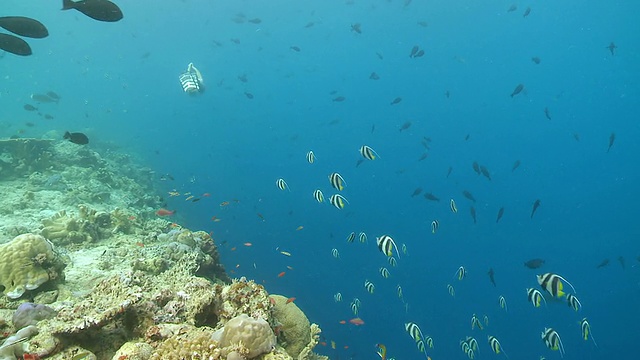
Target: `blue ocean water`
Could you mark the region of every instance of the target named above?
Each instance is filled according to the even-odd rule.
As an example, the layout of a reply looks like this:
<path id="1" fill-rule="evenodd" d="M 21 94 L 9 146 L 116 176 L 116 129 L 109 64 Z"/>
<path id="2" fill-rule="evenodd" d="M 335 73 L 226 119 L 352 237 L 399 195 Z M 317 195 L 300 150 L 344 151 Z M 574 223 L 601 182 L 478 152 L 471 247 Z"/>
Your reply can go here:
<path id="1" fill-rule="evenodd" d="M 496 336 L 510 359 L 560 358 L 543 344 L 539 335 L 546 326 L 558 330 L 566 350 L 565 359 L 635 359 L 640 317 L 639 179 L 640 35 L 635 24 L 640 5 L 632 2 L 518 2 L 516 11 L 510 11 L 511 1 L 220 1 L 192 0 L 158 2 L 116 1 L 126 16 L 118 23 L 100 23 L 73 10 L 61 11 L 57 2 L 38 3 L 13 0 L 3 4 L 1 14 L 35 17 L 49 28 L 49 38 L 29 41 L 35 54 L 27 58 L 6 54 L 0 60 L 0 133 L 3 137 L 61 135 L 67 130 L 85 132 L 96 149 L 127 151 L 155 171 L 169 209 L 178 210 L 173 219 L 191 229 L 213 231 L 227 269 L 265 285 L 269 292 L 296 298 L 295 303 L 324 330 L 317 351 L 334 359 L 375 359 L 377 342 L 387 345 L 388 356 L 399 360 L 423 358 L 403 326 L 411 320 L 435 341 L 431 359 L 465 359 L 458 342 L 471 335 L 480 343 L 479 359 L 493 357 L 486 336 Z M 547 295 L 548 306 L 535 308 L 527 301 L 525 288 L 538 288 L 535 275 L 547 272 L 560 274 L 574 285 L 584 308 L 577 312 Z M 327 198 L 334 193 L 326 177 L 337 170 L 348 184 L 342 193 L 350 203 L 342 210 L 314 201 L 312 191 L 320 188 Z M 195 97 L 183 93 L 177 78 L 192 61 L 203 74 L 207 92 Z M 53 90 L 62 96 L 59 104 L 40 104 L 38 109 L 55 117 L 47 121 L 23 109 L 31 94 Z M 393 268 L 375 245 L 375 238 L 387 234 L 408 248 Z M 359 297 L 362 326 L 339 323 L 354 317 L 348 303 Z M 588 316 L 597 345 L 581 338 L 579 320 Z M 165 194 L 172 191 L 212 194 L 195 203 Z M 361 145 L 371 146 L 381 157 L 358 165 Z M 472 314 L 490 319 L 484 330 L 470 329 Z M 368 234 L 368 244 L 345 242 L 349 232 Z M 541 269 L 531 270 L 522 264 L 533 257 L 547 261 Z M 491 181 L 473 171 L 473 161 L 489 169 Z M 467 269 L 468 276 L 460 282 L 453 275 L 460 265 Z M 291 190 L 280 191 L 274 184 L 279 177 L 285 179 Z M 422 58 L 408 56 L 416 44 L 426 52 Z M 376 285 L 373 295 L 364 290 L 365 279 Z M 310 149 L 318 156 L 312 165 L 304 157 Z M 501 295 L 507 299 L 508 313 L 497 305 Z M 377 271 L 386 266 L 392 275 L 384 280 Z M 474 204 L 461 194 L 466 189 L 478 199 Z M 517 84 L 524 84 L 523 93 L 509 97 Z M 496 287 L 489 282 L 488 268 L 495 270 Z M 449 211 L 449 199 L 457 201 L 458 213 Z M 427 201 L 422 194 L 431 192 L 441 201 Z M 530 217 L 535 199 L 542 201 L 534 216 Z M 439 230 L 432 235 L 431 221 L 439 220 Z M 496 224 L 496 213 L 504 206 L 504 217 Z M 455 299 L 447 293 L 447 283 L 455 287 Z M 476 225 L 470 216 L 470 206 L 478 213 Z M 402 300 L 395 294 L 398 284 L 404 289 Z M 611 259 L 608 267 L 596 268 L 604 259 Z M 617 45 L 613 56 L 607 47 L 612 41 Z M 361 34 L 351 30 L 355 23 L 361 24 Z M 333 301 L 336 292 L 342 293 L 343 302 Z M 159 180 L 162 174 L 171 174 L 174 180 Z M 610 134 L 616 139 L 608 152 Z M 338 248 L 338 260 L 330 253 Z M 512 171 L 516 159 L 522 164 Z M 412 198 L 416 188 L 424 191 Z"/>

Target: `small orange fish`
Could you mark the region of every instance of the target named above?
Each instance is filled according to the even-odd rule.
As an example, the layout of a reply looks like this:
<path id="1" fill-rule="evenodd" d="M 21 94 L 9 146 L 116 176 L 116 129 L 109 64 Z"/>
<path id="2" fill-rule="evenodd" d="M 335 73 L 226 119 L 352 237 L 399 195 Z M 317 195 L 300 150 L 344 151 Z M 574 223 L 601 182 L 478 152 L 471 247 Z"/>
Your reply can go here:
<path id="1" fill-rule="evenodd" d="M 296 229 L 296 231 L 299 231 L 303 229 L 305 227 L 303 226 L 298 226 Z"/>
<path id="2" fill-rule="evenodd" d="M 170 216 L 174 214 L 175 212 L 175 210 L 171 211 L 164 208 L 161 208 L 157 210 L 156 213 L 157 216 Z"/>
<path id="3" fill-rule="evenodd" d="M 347 349 L 350 347 L 347 345 L 346 345 L 342 348 Z"/>
<path id="4" fill-rule="evenodd" d="M 220 207 L 224 207 L 230 204 L 229 203 L 228 201 L 224 201 L 220 203 Z"/>
<path id="5" fill-rule="evenodd" d="M 243 245 L 247 247 L 251 247 L 252 245 L 253 244 L 249 242 L 245 242 Z"/>
<path id="6" fill-rule="evenodd" d="M 236 247 L 233 247 L 229 250 L 234 251 L 236 250 Z"/>
<path id="7" fill-rule="evenodd" d="M 136 219 L 136 217 L 132 215 L 133 216 L 129 216 L 128 218 L 131 222 L 132 221 Z"/>
<path id="8" fill-rule="evenodd" d="M 359 326 L 364 325 L 365 323 L 362 319 L 357 317 L 357 318 L 350 319 L 349 322 L 350 323 L 354 325 Z"/>
<path id="9" fill-rule="evenodd" d="M 211 195 L 211 194 L 207 192 L 208 193 L 204 193 L 203 192 L 202 197 L 210 197 Z"/>
<path id="10" fill-rule="evenodd" d="M 327 346 L 327 343 L 323 341 L 319 343 L 321 344 L 319 345 L 326 346 Z"/>
<path id="11" fill-rule="evenodd" d="M 346 321 L 345 320 L 341 320 L 340 319 L 339 324 L 346 324 Z"/>
<path id="12" fill-rule="evenodd" d="M 295 301 L 296 299 L 296 297 L 291 297 L 286 300 L 286 304 L 288 304 Z"/>
<path id="13" fill-rule="evenodd" d="M 283 277 L 286 273 L 287 272 L 283 271 L 276 276 L 280 277 Z"/>
<path id="14" fill-rule="evenodd" d="M 140 247 L 144 247 L 144 244 L 141 242 L 136 242 L 135 245 Z"/>

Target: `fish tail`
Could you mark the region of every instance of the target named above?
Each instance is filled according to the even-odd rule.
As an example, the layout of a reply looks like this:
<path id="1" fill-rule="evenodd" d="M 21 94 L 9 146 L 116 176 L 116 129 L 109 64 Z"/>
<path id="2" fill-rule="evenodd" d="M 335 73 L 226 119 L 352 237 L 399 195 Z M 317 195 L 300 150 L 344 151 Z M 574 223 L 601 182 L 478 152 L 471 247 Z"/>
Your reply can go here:
<path id="1" fill-rule="evenodd" d="M 64 10 L 73 9 L 74 7 L 74 2 L 70 0 L 63 0 L 63 8 L 60 10 Z"/>

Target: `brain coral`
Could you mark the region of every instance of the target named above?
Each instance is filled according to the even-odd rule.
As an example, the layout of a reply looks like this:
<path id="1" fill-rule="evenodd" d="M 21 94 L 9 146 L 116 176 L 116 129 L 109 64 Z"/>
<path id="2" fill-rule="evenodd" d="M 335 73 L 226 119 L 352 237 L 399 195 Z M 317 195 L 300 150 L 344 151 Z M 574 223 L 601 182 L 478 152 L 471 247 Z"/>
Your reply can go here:
<path id="1" fill-rule="evenodd" d="M 0 285 L 5 288 L 3 291 L 9 298 L 16 299 L 22 296 L 26 290 L 34 290 L 57 274 L 52 267 L 56 258 L 52 244 L 42 236 L 33 234 L 23 234 L 16 237 L 11 241 L 5 244 L 0 245 Z"/>
<path id="2" fill-rule="evenodd" d="M 310 323 L 306 316 L 297 306 L 294 302 L 288 302 L 286 297 L 279 295 L 269 295 L 275 304 L 273 310 L 273 317 L 276 321 L 281 326 L 279 339 L 284 340 L 280 343 L 293 358 L 298 358 L 299 353 L 311 342 Z"/>
<path id="3" fill-rule="evenodd" d="M 262 319 L 254 319 L 245 314 L 241 314 L 227 322 L 224 326 L 223 332 L 220 341 L 220 345 L 224 347 L 230 346 L 233 344 L 241 344 L 249 350 L 247 355 L 249 359 L 253 358 L 265 353 L 271 352 L 274 348 L 276 344 L 276 338 L 268 323 Z"/>

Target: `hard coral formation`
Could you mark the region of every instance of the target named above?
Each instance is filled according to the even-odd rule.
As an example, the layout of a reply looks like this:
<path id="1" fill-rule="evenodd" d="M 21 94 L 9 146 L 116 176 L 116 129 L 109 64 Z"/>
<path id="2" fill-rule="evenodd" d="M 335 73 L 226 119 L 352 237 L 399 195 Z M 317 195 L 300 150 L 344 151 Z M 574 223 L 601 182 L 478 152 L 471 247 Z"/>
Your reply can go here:
<path id="1" fill-rule="evenodd" d="M 61 277 L 63 266 L 60 262 L 53 249 L 53 245 L 42 236 L 28 233 L 17 236 L 11 241 L 5 244 L 0 245 L 0 283 L 4 288 L 4 292 L 9 298 L 16 299 L 20 297 L 28 290 L 35 290 L 47 281 Z"/>
<path id="2" fill-rule="evenodd" d="M 51 164 L 52 155 L 51 150 L 52 140 L 32 139 L 24 138 L 26 139 L 6 139 L 0 140 L 0 173 L 3 179 L 25 176 L 35 171 L 41 171 L 47 169 Z"/>
<path id="3" fill-rule="evenodd" d="M 225 324 L 219 337 L 219 345 L 222 347 L 228 347 L 234 344 L 242 344 L 247 350 L 246 356 L 250 359 L 262 354 L 270 352 L 275 348 L 276 342 L 276 338 L 268 323 L 263 319 L 257 319 L 249 317 L 244 313 L 230 320 Z"/>
<path id="4" fill-rule="evenodd" d="M 293 358 L 297 358 L 303 349 L 311 342 L 310 323 L 306 316 L 298 307 L 294 302 L 289 302 L 286 297 L 273 294 L 269 296 L 273 301 L 274 305 L 272 314 L 278 328 L 280 343 Z"/>
<path id="5" fill-rule="evenodd" d="M 15 329 L 21 329 L 29 325 L 36 325 L 38 321 L 53 318 L 56 314 L 55 310 L 45 305 L 41 304 L 37 304 L 29 302 L 26 302 L 21 304 L 15 312 L 12 318 L 12 322 Z"/>
<path id="6" fill-rule="evenodd" d="M 230 285 L 223 286 L 218 284 L 214 285 L 214 291 L 216 302 L 217 314 L 221 322 L 225 323 L 236 316 L 243 314 L 248 314 L 255 318 L 270 319 L 270 313 L 272 305 L 269 299 L 268 294 L 262 285 L 256 284 L 253 280 L 249 281 L 243 277 L 238 280 L 234 280 Z"/>

